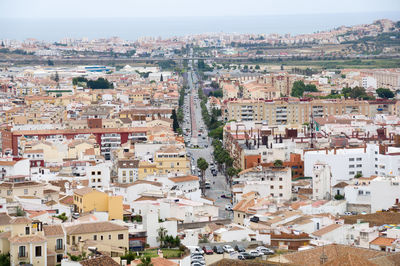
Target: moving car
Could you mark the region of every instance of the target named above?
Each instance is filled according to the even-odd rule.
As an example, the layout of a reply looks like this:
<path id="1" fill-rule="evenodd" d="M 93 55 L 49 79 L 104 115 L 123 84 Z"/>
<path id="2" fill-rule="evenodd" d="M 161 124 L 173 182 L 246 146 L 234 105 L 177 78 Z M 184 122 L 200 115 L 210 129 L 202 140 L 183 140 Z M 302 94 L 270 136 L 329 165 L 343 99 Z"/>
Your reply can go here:
<path id="1" fill-rule="evenodd" d="M 214 253 L 211 247 L 209 246 L 204 246 L 203 249 L 204 253 L 208 255 L 212 255 Z"/>
<path id="2" fill-rule="evenodd" d="M 223 248 L 224 252 L 228 253 L 235 252 L 235 250 L 229 245 L 224 245 Z"/>

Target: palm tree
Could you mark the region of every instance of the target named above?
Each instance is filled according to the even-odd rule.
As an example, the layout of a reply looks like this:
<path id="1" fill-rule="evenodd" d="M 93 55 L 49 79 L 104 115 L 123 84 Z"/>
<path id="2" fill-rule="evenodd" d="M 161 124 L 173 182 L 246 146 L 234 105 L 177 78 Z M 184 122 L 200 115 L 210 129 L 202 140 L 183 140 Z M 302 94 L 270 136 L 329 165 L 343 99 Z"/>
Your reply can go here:
<path id="1" fill-rule="evenodd" d="M 158 230 L 158 234 L 157 241 L 161 242 L 160 243 L 160 247 L 163 247 L 164 246 L 165 238 L 166 240 L 167 231 L 164 227 L 160 227 Z"/>
<path id="2" fill-rule="evenodd" d="M 151 258 L 147 256 L 148 257 L 142 257 L 141 259 L 141 263 L 137 265 L 140 266 L 153 266 L 153 264 L 151 262 Z"/>

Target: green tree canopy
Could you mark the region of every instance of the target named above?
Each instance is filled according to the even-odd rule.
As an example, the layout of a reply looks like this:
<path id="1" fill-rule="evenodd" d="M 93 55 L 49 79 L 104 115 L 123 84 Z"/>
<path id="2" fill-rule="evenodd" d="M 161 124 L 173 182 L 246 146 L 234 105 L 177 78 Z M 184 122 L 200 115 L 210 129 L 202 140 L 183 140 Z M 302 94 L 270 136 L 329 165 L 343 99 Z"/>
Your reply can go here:
<path id="1" fill-rule="evenodd" d="M 389 89 L 385 88 L 380 88 L 376 90 L 376 92 L 380 98 L 382 98 L 387 99 L 392 98 L 394 97 L 394 93 Z"/>

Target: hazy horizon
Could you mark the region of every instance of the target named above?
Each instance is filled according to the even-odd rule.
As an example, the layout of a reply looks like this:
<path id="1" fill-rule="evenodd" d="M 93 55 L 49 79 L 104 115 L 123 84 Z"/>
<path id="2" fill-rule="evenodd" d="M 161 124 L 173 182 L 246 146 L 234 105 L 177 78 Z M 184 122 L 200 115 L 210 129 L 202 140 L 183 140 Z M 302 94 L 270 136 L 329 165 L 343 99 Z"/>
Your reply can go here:
<path id="1" fill-rule="evenodd" d="M 150 36 L 155 37 L 168 37 L 207 33 L 235 33 L 268 34 L 273 33 L 298 35 L 333 29 L 334 27 L 373 23 L 374 20 L 387 18 L 393 20 L 400 20 L 400 12 L 388 12 L 347 13 L 329 14 L 273 15 L 263 16 L 230 16 L 220 17 L 216 16 L 188 17 L 136 18 L 60 18 L 56 19 L 52 18 L 0 18 L 0 24 L 4 25 L 0 31 L 0 38 L 22 40 L 30 38 L 47 41 L 57 41 L 64 38 L 79 38 L 86 37 L 90 39 L 117 36 L 127 40 L 135 40 L 140 37 Z"/>

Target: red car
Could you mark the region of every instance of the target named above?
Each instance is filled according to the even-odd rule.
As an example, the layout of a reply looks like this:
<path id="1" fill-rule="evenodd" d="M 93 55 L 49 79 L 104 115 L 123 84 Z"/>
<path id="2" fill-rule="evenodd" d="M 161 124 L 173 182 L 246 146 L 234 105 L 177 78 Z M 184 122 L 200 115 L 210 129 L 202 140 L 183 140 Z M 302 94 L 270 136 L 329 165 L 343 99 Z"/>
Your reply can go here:
<path id="1" fill-rule="evenodd" d="M 204 253 L 208 255 L 212 255 L 213 253 L 213 251 L 211 247 L 209 246 L 205 246 L 201 249 L 203 249 Z"/>

